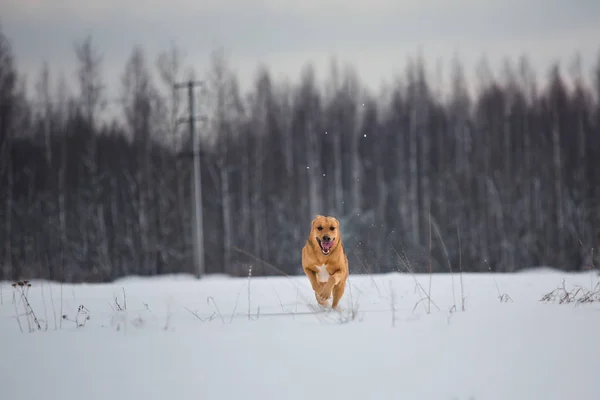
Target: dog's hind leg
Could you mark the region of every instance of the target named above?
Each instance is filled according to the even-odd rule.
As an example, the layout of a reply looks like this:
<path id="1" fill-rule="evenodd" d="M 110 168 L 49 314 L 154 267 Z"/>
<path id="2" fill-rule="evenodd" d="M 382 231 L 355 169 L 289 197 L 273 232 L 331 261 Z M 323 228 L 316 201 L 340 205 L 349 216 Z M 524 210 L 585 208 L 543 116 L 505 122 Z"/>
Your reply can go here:
<path id="1" fill-rule="evenodd" d="M 343 295 L 345 290 L 345 286 L 346 282 L 344 281 L 343 281 L 334 286 L 333 291 L 333 296 L 332 307 L 333 309 L 337 309 L 339 302 L 341 299 Z"/>

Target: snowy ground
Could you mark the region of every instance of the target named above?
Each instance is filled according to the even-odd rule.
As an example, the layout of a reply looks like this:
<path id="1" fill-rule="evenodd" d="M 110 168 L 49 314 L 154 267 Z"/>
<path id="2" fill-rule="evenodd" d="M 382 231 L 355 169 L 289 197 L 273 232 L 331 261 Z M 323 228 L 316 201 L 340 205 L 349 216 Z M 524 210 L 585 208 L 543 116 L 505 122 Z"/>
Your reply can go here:
<path id="1" fill-rule="evenodd" d="M 187 277 L 131 278 L 108 285 L 64 285 L 33 281 L 28 296 L 33 311 L 41 321 L 42 331 L 30 332 L 21 297 L 15 304 L 11 283 L 3 282 L 0 306 L 0 380 L 4 399 L 10 400 L 225 399 L 450 399 L 469 400 L 600 399 L 600 303 L 580 304 L 541 303 L 542 296 L 565 283 L 567 291 L 578 285 L 589 291 L 599 278 L 591 274 L 567 274 L 543 270 L 510 275 L 464 275 L 465 312 L 461 311 L 460 276 L 454 275 L 455 300 L 451 275 L 433 275 L 431 287 L 431 313 L 414 279 L 429 291 L 429 275 L 352 276 L 342 303 L 344 312 L 315 315 L 308 312 L 315 300 L 305 277 L 234 279 L 216 277 L 198 281 Z M 20 313 L 21 333 L 15 309 Z M 86 326 L 76 327 L 75 319 Z M 451 313 L 455 301 L 458 309 Z"/>

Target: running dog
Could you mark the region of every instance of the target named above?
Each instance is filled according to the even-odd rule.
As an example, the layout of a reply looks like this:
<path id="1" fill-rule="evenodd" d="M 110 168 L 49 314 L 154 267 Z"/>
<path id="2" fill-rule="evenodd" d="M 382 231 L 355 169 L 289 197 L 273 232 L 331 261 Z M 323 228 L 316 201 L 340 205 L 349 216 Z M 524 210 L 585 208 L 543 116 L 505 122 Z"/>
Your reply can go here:
<path id="1" fill-rule="evenodd" d="M 330 216 L 317 215 L 312 224 L 309 236 L 302 250 L 302 263 L 303 269 L 309 280 L 318 302 L 322 306 L 326 306 L 333 294 L 332 308 L 337 309 L 340 300 L 344 293 L 346 281 L 349 273 L 348 260 L 344 248 L 338 220 Z"/>

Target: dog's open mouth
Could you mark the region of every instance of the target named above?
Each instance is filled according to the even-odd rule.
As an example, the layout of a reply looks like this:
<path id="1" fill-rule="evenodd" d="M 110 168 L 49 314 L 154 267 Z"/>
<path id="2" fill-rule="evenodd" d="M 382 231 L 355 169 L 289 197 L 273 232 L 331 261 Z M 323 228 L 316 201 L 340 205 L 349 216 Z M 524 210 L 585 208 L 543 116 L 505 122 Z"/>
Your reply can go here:
<path id="1" fill-rule="evenodd" d="M 326 255 L 330 254 L 332 248 L 334 243 L 334 239 L 332 239 L 328 241 L 323 241 L 318 238 L 317 239 L 319 245 L 323 254 Z"/>

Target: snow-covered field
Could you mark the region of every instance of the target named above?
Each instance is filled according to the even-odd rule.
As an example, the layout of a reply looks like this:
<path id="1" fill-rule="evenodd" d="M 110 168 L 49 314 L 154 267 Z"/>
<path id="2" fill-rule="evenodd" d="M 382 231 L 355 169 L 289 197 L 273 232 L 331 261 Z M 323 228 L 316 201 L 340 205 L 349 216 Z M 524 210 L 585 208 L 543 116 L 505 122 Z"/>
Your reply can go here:
<path id="1" fill-rule="evenodd" d="M 64 285 L 33 281 L 27 296 L 43 330 L 30 333 L 23 301 L 9 282 L 2 283 L 0 310 L 0 376 L 2 399 L 10 400 L 227 399 L 443 399 L 512 400 L 557 399 L 600 400 L 600 303 L 540 303 L 542 296 L 563 284 L 568 291 L 581 284 L 580 296 L 599 282 L 596 274 L 566 274 L 543 269 L 510 275 L 463 275 L 465 311 L 461 311 L 461 283 L 458 275 L 434 275 L 431 284 L 431 306 L 416 282 L 429 292 L 429 275 L 352 275 L 339 313 L 312 314 L 310 305 L 317 305 L 305 277 L 281 277 L 242 279 L 213 277 L 198 281 L 189 277 L 131 278 L 104 285 Z"/>

